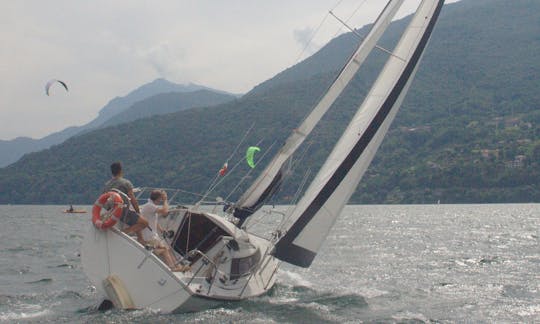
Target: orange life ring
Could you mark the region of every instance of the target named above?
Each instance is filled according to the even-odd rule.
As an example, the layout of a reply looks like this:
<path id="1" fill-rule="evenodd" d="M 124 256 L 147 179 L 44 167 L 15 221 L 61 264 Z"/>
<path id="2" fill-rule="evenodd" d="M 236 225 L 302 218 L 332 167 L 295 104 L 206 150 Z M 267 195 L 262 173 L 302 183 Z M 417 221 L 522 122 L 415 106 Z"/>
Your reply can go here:
<path id="1" fill-rule="evenodd" d="M 96 201 L 93 206 L 92 213 L 92 221 L 95 226 L 100 229 L 106 229 L 111 227 L 115 225 L 122 215 L 124 204 L 122 197 L 118 193 L 113 191 L 109 191 L 101 195 Z"/>

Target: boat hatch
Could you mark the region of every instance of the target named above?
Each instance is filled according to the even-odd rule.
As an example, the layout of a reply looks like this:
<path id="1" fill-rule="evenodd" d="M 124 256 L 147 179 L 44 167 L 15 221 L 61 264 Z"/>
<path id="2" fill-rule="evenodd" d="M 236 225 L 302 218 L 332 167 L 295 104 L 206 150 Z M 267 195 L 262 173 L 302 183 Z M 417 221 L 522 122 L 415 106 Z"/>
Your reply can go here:
<path id="1" fill-rule="evenodd" d="M 189 255 L 189 252 L 193 250 L 198 250 L 206 254 L 223 236 L 230 236 L 227 232 L 218 226 L 203 214 L 190 212 L 185 216 L 171 245 L 176 252 L 187 258 L 192 262 L 196 262 L 200 257 L 200 255 Z"/>

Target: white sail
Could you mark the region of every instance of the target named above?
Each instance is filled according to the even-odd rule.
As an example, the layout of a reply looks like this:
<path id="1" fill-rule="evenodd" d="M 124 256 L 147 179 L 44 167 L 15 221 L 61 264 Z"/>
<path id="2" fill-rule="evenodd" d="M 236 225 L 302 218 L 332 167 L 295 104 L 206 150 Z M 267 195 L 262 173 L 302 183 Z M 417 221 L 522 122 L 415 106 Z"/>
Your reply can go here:
<path id="1" fill-rule="evenodd" d="M 298 128 L 294 130 L 283 146 L 267 167 L 250 187 L 240 198 L 236 205 L 235 216 L 243 219 L 255 212 L 278 188 L 281 182 L 285 172 L 287 162 L 304 140 L 311 132 L 315 126 L 335 101 L 355 75 L 362 64 L 373 49 L 402 4 L 404 0 L 390 0 L 374 24 L 366 37 L 359 45 L 357 49 L 350 58 L 330 87 L 327 92 Z"/>
<path id="2" fill-rule="evenodd" d="M 278 259 L 303 267 L 309 266 L 341 211 L 351 196 L 378 149 L 406 94 L 416 71 L 417 67 L 445 0 L 423 0 L 419 6 L 416 13 L 401 38 L 378 78 L 342 136 L 306 192 L 282 228 L 283 235 L 276 244 L 274 254 Z"/>

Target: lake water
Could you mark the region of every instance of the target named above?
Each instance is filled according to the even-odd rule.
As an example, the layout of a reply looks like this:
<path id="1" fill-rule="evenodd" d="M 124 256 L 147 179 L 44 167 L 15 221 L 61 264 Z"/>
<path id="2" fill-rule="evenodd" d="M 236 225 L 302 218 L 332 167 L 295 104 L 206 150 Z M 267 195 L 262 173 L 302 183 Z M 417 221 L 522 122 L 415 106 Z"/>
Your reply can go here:
<path id="1" fill-rule="evenodd" d="M 164 314 L 151 310 L 97 312 L 92 308 L 100 299 L 80 268 L 79 250 L 84 228 L 89 221 L 89 214 L 62 214 L 63 206 L 0 206 L 0 243 L 0 322 L 106 322 L 125 323 L 142 322 L 163 323 L 184 321 L 190 323 L 355 323 L 362 322 L 393 323 L 446 323 L 463 322 L 486 323 L 540 323 L 540 204 L 514 205 L 358 206 L 347 206 L 310 269 L 303 269 L 287 265 L 282 267 L 278 275 L 278 282 L 270 294 L 244 302 L 225 304 L 218 308 L 190 314 Z"/>

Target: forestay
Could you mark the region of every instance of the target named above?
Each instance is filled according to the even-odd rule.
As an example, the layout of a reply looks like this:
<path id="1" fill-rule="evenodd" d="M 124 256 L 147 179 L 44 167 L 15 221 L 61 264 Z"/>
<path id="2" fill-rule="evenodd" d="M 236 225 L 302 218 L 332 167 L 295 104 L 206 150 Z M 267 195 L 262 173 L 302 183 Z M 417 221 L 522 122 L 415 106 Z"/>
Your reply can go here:
<path id="1" fill-rule="evenodd" d="M 360 44 L 336 78 L 325 94 L 315 107 L 298 128 L 294 130 L 281 149 L 257 179 L 240 198 L 236 204 L 234 214 L 236 218 L 244 219 L 248 217 L 260 208 L 264 203 L 268 199 L 274 194 L 279 187 L 286 172 L 290 158 L 311 132 L 315 126 L 335 101 L 355 75 L 362 64 L 373 49 L 402 4 L 404 0 L 391 0 L 387 4 L 384 10 L 379 16 L 366 37 Z"/>
<path id="2" fill-rule="evenodd" d="M 281 229 L 283 235 L 276 244 L 274 254 L 279 259 L 298 266 L 309 267 L 336 219 L 354 191 L 380 145 L 404 98 L 410 85 L 445 0 L 422 0 L 411 22 L 403 34 L 393 53 L 389 58 L 381 73 L 342 136 L 314 180 Z"/>

